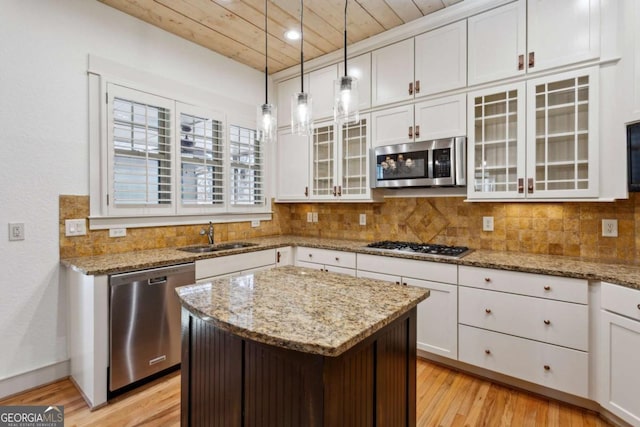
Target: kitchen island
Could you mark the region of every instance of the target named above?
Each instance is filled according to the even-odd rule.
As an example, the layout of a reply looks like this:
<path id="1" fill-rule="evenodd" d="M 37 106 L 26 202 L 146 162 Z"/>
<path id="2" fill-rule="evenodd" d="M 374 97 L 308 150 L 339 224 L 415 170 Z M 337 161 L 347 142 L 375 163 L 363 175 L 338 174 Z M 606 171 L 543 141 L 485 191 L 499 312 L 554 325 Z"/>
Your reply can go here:
<path id="1" fill-rule="evenodd" d="M 182 425 L 267 426 L 300 426 L 375 425 L 414 426 L 416 410 L 416 305 L 429 296 L 429 290 L 295 267 L 283 267 L 248 275 L 177 288 L 183 308 L 182 321 Z"/>

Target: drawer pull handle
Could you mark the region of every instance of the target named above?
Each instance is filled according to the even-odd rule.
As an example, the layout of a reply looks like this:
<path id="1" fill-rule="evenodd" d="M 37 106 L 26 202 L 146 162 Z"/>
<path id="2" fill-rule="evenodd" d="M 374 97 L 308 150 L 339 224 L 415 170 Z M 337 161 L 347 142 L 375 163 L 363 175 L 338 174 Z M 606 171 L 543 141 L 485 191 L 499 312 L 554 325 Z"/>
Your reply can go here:
<path id="1" fill-rule="evenodd" d="M 485 276 L 484 281 L 487 283 L 491 282 L 491 278 L 487 277 L 486 278 Z"/>
<path id="2" fill-rule="evenodd" d="M 339 262 L 339 257 L 335 257 L 335 261 Z"/>
<path id="3" fill-rule="evenodd" d="M 485 354 L 489 355 L 490 353 L 491 355 L 491 351 L 489 349 L 485 349 Z"/>
<path id="4" fill-rule="evenodd" d="M 311 253 L 307 255 L 309 256 L 307 257 L 312 258 L 312 254 Z"/>
<path id="5" fill-rule="evenodd" d="M 407 283 L 405 282 L 402 283 L 403 286 L 407 286 Z"/>
<path id="6" fill-rule="evenodd" d="M 638 304 L 637 307 L 640 311 L 640 304 Z"/>
<path id="7" fill-rule="evenodd" d="M 485 311 L 488 315 L 489 314 L 492 312 L 491 309 L 487 309 L 489 308 L 485 309 Z"/>
<path id="8" fill-rule="evenodd" d="M 544 365 L 544 369 L 545 371 L 549 371 L 551 369 L 549 365 Z"/>
<path id="9" fill-rule="evenodd" d="M 544 324 L 546 325 L 550 325 L 551 321 L 550 323 L 550 320 L 544 320 Z"/>
<path id="10" fill-rule="evenodd" d="M 400 285 L 400 282 L 398 281 L 394 282 L 397 284 L 395 285 Z"/>
<path id="11" fill-rule="evenodd" d="M 544 288 L 545 291 L 550 291 L 551 289 L 552 288 L 548 285 L 545 285 Z"/>

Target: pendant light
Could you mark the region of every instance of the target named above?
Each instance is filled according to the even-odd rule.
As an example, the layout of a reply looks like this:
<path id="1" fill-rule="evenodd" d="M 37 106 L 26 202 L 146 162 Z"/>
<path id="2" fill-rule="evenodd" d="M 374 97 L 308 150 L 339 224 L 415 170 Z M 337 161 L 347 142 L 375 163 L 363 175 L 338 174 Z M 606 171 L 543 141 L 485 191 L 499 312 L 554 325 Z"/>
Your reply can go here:
<path id="1" fill-rule="evenodd" d="M 265 0 L 265 103 L 257 107 L 257 126 L 258 140 L 265 143 L 274 141 L 277 127 L 277 113 L 275 105 L 268 102 L 268 53 L 267 6 L 268 0 Z"/>
<path id="2" fill-rule="evenodd" d="M 303 65 L 304 61 L 303 46 L 304 41 L 303 30 L 303 0 L 300 0 L 300 15 L 301 65 L 300 63 L 301 70 L 300 74 L 301 86 L 301 92 L 295 93 L 292 95 L 291 104 L 291 121 L 292 133 L 305 136 L 311 135 L 312 131 L 312 122 L 311 118 L 312 114 L 312 99 L 310 94 L 304 92 L 304 69 Z"/>
<path id="3" fill-rule="evenodd" d="M 358 83 L 356 78 L 348 75 L 347 58 L 347 8 L 348 0 L 345 0 L 344 21 L 344 75 L 334 82 L 334 121 L 338 123 L 355 123 L 359 122 L 358 99 Z"/>

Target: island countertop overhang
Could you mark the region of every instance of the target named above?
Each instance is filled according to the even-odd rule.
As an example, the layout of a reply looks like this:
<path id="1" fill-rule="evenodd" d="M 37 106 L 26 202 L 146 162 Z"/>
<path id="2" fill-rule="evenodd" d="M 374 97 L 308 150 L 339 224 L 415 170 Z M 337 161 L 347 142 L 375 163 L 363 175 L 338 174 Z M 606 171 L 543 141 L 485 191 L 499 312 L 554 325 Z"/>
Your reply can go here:
<path id="1" fill-rule="evenodd" d="M 378 280 L 358 278 L 299 267 L 281 267 L 245 276 L 217 279 L 210 282 L 181 287 L 176 290 L 184 308 L 192 314 L 226 331 L 243 338 L 287 349 L 326 356 L 338 356 L 406 313 L 430 295 L 428 290 L 410 286 L 396 285 Z"/>

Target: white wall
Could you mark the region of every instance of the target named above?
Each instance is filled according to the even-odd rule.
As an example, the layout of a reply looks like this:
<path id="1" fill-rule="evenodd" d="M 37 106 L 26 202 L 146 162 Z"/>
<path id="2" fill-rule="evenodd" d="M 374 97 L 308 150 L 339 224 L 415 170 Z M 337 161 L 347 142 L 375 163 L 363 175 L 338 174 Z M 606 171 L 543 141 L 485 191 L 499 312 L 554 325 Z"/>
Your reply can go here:
<path id="1" fill-rule="evenodd" d="M 89 194 L 88 98 L 87 55 L 92 54 L 183 83 L 198 84 L 207 90 L 242 102 L 253 108 L 262 102 L 264 80 L 261 73 L 119 12 L 95 0 L 1 0 L 0 25 L 0 258 L 3 264 L 0 279 L 0 380 L 67 359 L 66 308 L 66 291 L 59 280 L 58 198 L 60 194 Z M 25 222 L 26 241 L 8 242 L 8 222 Z"/>

